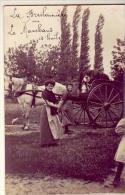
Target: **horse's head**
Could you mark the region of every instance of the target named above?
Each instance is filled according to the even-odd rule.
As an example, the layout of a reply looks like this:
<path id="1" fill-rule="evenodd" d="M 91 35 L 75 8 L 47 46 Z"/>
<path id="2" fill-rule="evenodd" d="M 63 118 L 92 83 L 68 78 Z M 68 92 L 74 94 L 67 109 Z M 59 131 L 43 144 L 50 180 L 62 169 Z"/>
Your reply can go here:
<path id="1" fill-rule="evenodd" d="M 4 92 L 5 96 L 9 96 L 10 92 L 10 84 L 9 86 L 10 81 L 10 77 L 9 76 L 5 76 L 4 79 Z"/>
<path id="2" fill-rule="evenodd" d="M 9 92 L 9 94 L 13 94 L 15 96 L 17 92 L 21 91 L 23 85 L 25 81 L 23 78 L 21 78 L 11 77 L 13 78 L 9 77 L 8 82 L 7 81 L 6 87 Z"/>

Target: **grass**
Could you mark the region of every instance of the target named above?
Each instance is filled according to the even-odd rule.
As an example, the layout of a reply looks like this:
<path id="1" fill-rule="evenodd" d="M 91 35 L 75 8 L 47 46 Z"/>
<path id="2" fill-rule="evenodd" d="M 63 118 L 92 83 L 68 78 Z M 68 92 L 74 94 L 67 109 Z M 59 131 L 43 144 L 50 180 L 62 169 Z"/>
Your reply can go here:
<path id="1" fill-rule="evenodd" d="M 23 123 L 22 112 L 20 107 L 18 103 L 14 102 L 16 103 L 12 102 L 14 103 L 10 102 L 12 103 L 6 101 L 5 104 L 5 124 L 11 124 L 12 120 L 13 119 L 17 117 L 19 117 L 20 120 L 16 123 L 21 124 Z M 35 123 L 39 123 L 40 110 L 41 108 L 42 107 L 38 106 L 34 108 L 32 108 L 30 115 L 30 122 Z"/>
<path id="2" fill-rule="evenodd" d="M 118 140 L 115 136 L 111 135 L 103 136 L 105 135 L 89 135 L 81 134 L 74 138 L 70 139 L 61 140 L 59 147 L 39 148 L 39 132 L 33 132 L 33 133 L 19 136 L 11 135 L 6 136 L 6 173 L 33 173 L 40 172 L 49 175 L 57 175 L 65 177 L 83 178 L 86 179 L 93 180 L 97 181 L 102 180 L 110 173 L 111 169 L 114 165 L 113 157 L 117 146 Z"/>
<path id="3" fill-rule="evenodd" d="M 111 134 L 107 133 L 105 134 L 101 133 L 97 134 L 90 133 L 88 134 L 82 131 L 73 138 L 62 139 L 59 146 L 57 147 L 40 148 L 39 143 L 39 133 L 34 131 L 28 134 L 17 135 L 11 134 L 6 136 L 6 141 L 5 139 L 6 147 L 5 149 L 6 153 L 6 173 L 21 174 L 28 174 L 41 173 L 45 175 L 53 175 L 60 176 L 65 178 L 67 177 L 82 178 L 87 180 L 102 181 L 106 178 L 111 171 L 111 169 L 114 165 L 114 160 L 113 160 L 119 139 L 115 134 Z M 8 103 L 6 106 L 5 117 L 6 115 L 6 121 L 10 124 L 11 119 L 20 113 L 19 108 L 17 104 L 12 104 Z M 35 114 L 33 110 L 31 118 L 33 122 L 37 120 L 38 123 L 39 117 L 39 108 L 36 108 Z"/>

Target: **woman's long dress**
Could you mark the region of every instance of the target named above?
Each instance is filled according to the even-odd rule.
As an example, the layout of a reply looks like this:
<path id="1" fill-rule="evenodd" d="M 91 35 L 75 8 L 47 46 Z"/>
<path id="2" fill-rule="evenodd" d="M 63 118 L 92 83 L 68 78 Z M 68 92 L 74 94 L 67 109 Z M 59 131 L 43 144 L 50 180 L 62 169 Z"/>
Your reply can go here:
<path id="1" fill-rule="evenodd" d="M 63 134 L 63 129 L 61 123 L 57 114 L 52 114 L 51 111 L 51 107 L 46 104 L 44 105 L 43 105 L 41 109 L 40 120 L 40 142 L 41 146 L 47 145 L 51 145 L 56 144 L 58 139 L 60 139 Z M 46 95 L 45 96 L 46 100 L 48 99 Z M 51 98 L 49 97 L 50 98 L 49 100 L 49 102 Z"/>
<path id="2" fill-rule="evenodd" d="M 125 164 L 125 118 L 123 119 L 121 119 L 118 124 L 116 128 L 116 133 L 123 133 L 123 135 L 118 147 L 117 151 L 115 155 L 115 160 L 119 162 L 121 162 Z"/>

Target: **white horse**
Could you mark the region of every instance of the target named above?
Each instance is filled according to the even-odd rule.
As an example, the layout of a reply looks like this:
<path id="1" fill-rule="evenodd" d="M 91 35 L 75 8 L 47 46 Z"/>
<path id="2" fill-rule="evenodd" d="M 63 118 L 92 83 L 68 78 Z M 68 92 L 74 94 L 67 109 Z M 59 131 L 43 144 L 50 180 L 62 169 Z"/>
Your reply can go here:
<path id="1" fill-rule="evenodd" d="M 13 77 L 12 80 L 12 91 L 16 96 L 19 104 L 21 108 L 23 114 L 24 124 L 24 129 L 27 130 L 29 129 L 29 117 L 32 107 L 33 106 L 39 106 L 45 103 L 44 99 L 42 97 L 42 92 L 45 88 L 45 86 L 37 86 L 31 83 L 27 84 L 26 83 L 25 89 L 26 90 L 22 91 L 22 88 L 24 84 L 24 78 L 17 78 Z M 61 84 L 56 82 L 54 87 L 53 90 L 54 93 L 59 95 L 63 95 L 64 94 L 66 90 L 66 86 L 65 86 Z M 19 118 L 18 117 L 12 120 L 12 124 L 16 123 Z M 32 104 L 34 100 L 35 104 L 36 105 L 32 105 Z M 8 91 L 9 89 L 9 81 L 8 83 Z M 7 85 L 6 83 L 6 87 L 7 89 Z"/>

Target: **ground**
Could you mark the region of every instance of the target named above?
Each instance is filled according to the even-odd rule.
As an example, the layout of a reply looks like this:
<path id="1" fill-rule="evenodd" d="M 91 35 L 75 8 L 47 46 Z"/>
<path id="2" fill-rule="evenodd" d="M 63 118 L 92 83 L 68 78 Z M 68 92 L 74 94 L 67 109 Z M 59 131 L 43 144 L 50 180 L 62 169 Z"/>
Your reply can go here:
<path id="1" fill-rule="evenodd" d="M 96 129 L 91 127 L 81 126 L 72 126 L 71 129 L 74 132 L 70 135 L 64 135 L 60 141 L 59 147 L 41 148 L 39 146 L 39 123 L 38 119 L 39 114 L 38 110 L 35 109 L 35 113 L 37 112 L 37 117 L 35 117 L 34 113 L 31 113 L 32 123 L 29 131 L 24 131 L 21 124 L 15 125 L 10 125 L 11 119 L 21 112 L 20 111 L 17 104 L 14 105 L 14 110 L 12 104 L 8 104 L 5 114 L 6 114 L 7 125 L 5 130 L 6 140 L 6 195 L 35 195 L 58 194 L 74 194 L 97 193 L 110 193 L 108 192 L 117 193 L 125 193 L 125 171 L 122 176 L 122 181 L 121 185 L 117 188 L 112 187 L 112 183 L 115 173 L 115 164 L 113 158 L 119 142 L 120 138 L 114 134 L 114 129 Z"/>
<path id="2" fill-rule="evenodd" d="M 51 176 L 41 177 L 41 175 L 34 177 L 35 176 L 29 177 L 31 176 L 24 176 L 22 179 L 21 177 L 17 175 L 18 176 L 11 175 L 7 175 L 6 178 L 6 195 L 32 195 L 37 194 L 35 195 L 58 194 L 76 194 L 95 193 L 125 193 L 125 187 L 113 188 L 113 186 L 109 185 L 105 185 L 104 183 L 95 182 L 80 180 L 81 179 L 68 178 L 68 179 L 52 177 Z M 108 178 L 109 184 L 111 183 L 112 177 L 109 180 Z"/>
<path id="3" fill-rule="evenodd" d="M 14 170 L 13 174 L 9 169 L 6 174 L 6 195 L 31 195 L 36 194 L 40 195 L 45 194 L 43 195 L 50 194 L 74 194 L 95 193 L 124 193 L 125 191 L 125 172 L 123 173 L 121 186 L 117 188 L 112 187 L 112 182 L 114 177 L 115 171 L 115 169 L 112 169 L 112 171 L 102 182 L 101 180 L 97 181 L 85 179 L 85 180 L 81 178 L 69 177 L 53 174 L 47 175 L 46 176 L 45 171 L 38 171 L 34 173 L 33 173 L 29 171 L 29 173 L 22 173 L 22 171 L 18 172 L 19 171 Z M 22 131 L 21 126 L 17 125 L 19 126 L 7 126 L 6 129 L 6 136 L 15 136 L 13 137 L 20 136 L 29 135 L 35 131 L 33 130 L 27 131 Z M 73 134 L 68 136 L 64 136 L 63 140 L 65 140 L 65 141 L 69 139 L 68 137 L 70 137 L 70 139 L 74 139 L 78 134 L 80 130 L 81 132 L 80 128 L 77 132 L 74 132 L 74 128 L 72 128 L 73 132 Z M 93 130 L 93 134 L 97 134 L 95 130 Z M 38 126 L 34 125 L 34 129 Z M 81 130 L 84 131 L 84 129 Z"/>

